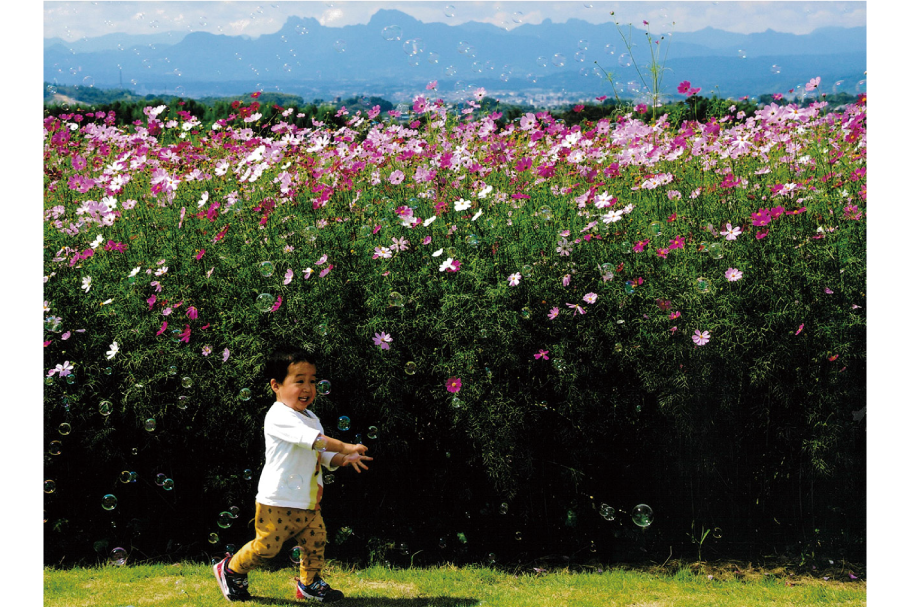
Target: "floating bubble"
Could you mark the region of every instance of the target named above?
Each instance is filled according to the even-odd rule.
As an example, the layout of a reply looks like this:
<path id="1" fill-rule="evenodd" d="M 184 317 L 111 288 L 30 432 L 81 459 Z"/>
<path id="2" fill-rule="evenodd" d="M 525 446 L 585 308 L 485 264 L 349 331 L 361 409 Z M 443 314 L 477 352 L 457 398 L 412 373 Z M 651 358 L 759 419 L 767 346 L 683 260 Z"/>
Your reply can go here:
<path id="1" fill-rule="evenodd" d="M 662 222 L 658 221 L 654 221 L 649 224 L 648 229 L 649 234 L 653 236 L 658 236 L 662 234 L 662 230 L 664 226 Z"/>
<path id="2" fill-rule="evenodd" d="M 865 94 L 867 89 L 867 84 L 865 79 L 861 79 L 856 83 L 855 89 L 857 94 Z"/>
<path id="3" fill-rule="evenodd" d="M 520 315 L 523 320 L 529 320 L 531 317 L 531 312 L 530 308 L 526 307 L 523 307 L 520 312 Z"/>
<path id="4" fill-rule="evenodd" d="M 327 335 L 328 331 L 328 327 L 327 323 L 320 323 L 315 327 L 315 331 L 318 335 L 323 336 L 323 337 Z"/>
<path id="5" fill-rule="evenodd" d="M 396 291 L 392 291 L 389 295 L 389 306 L 394 307 L 403 307 L 405 304 L 405 297 L 400 293 Z"/>
<path id="6" fill-rule="evenodd" d="M 627 254 L 631 253 L 632 249 L 632 245 L 630 242 L 626 241 L 619 244 L 622 253 Z"/>
<path id="7" fill-rule="evenodd" d="M 317 393 L 320 395 L 325 396 L 329 395 L 331 391 L 331 383 L 328 379 L 323 379 L 318 382 L 316 386 Z"/>
<path id="8" fill-rule="evenodd" d="M 325 485 L 332 484 L 334 481 L 334 475 L 330 473 L 326 473 L 323 478 L 323 481 Z"/>
<path id="9" fill-rule="evenodd" d="M 93 77 L 89 76 L 85 76 L 83 79 L 83 86 L 90 88 L 94 87 L 94 81 Z"/>
<path id="10" fill-rule="evenodd" d="M 70 398 L 66 395 L 65 395 L 61 397 L 61 402 L 63 405 L 66 411 L 69 411 L 70 407 Z"/>
<path id="11" fill-rule="evenodd" d="M 56 485 L 55 481 L 51 480 L 45 480 L 43 487 L 44 492 L 49 494 L 54 493 L 56 489 Z"/>
<path id="12" fill-rule="evenodd" d="M 131 471 L 130 474 L 130 482 L 133 483 L 137 482 L 138 475 L 135 471 Z"/>
<path id="13" fill-rule="evenodd" d="M 457 396 L 453 396 L 451 401 L 452 407 L 456 409 L 460 409 L 463 405 L 463 401 L 458 397 Z"/>
<path id="14" fill-rule="evenodd" d="M 62 451 L 62 442 L 58 440 L 52 440 L 49 445 L 48 452 L 52 455 L 59 455 Z"/>
<path id="15" fill-rule="evenodd" d="M 338 418 L 337 426 L 339 430 L 344 431 L 349 430 L 351 425 L 351 421 L 349 417 L 343 415 Z"/>
<path id="16" fill-rule="evenodd" d="M 99 413 L 104 416 L 107 416 L 111 414 L 113 410 L 113 405 L 108 401 L 102 401 L 99 405 Z"/>
<path id="17" fill-rule="evenodd" d="M 269 277 L 273 275 L 275 270 L 275 267 L 273 263 L 269 261 L 264 261 L 259 264 L 259 270 L 260 274 L 264 277 Z"/>
<path id="18" fill-rule="evenodd" d="M 588 50 L 589 46 L 589 44 L 588 40 L 584 39 L 580 39 L 577 43 L 577 48 L 582 51 Z"/>
<path id="19" fill-rule="evenodd" d="M 581 51 L 576 51 L 574 55 L 574 60 L 577 62 L 584 62 L 586 58 L 585 52 Z"/>
<path id="20" fill-rule="evenodd" d="M 218 534 L 213 532 L 209 534 L 208 539 L 209 543 L 213 544 L 217 544 L 219 542 L 219 538 Z"/>
<path id="21" fill-rule="evenodd" d="M 397 41 L 401 39 L 402 31 L 401 27 L 397 25 L 389 25 L 384 28 L 381 32 L 382 38 L 388 41 Z"/>
<path id="22" fill-rule="evenodd" d="M 368 429 L 367 438 L 374 440 L 378 438 L 378 428 L 375 426 L 369 426 Z"/>
<path id="23" fill-rule="evenodd" d="M 45 329 L 48 331 L 58 333 L 61 331 L 62 325 L 62 317 L 48 317 L 45 321 Z"/>
<path id="24" fill-rule="evenodd" d="M 70 385 L 74 384 L 76 380 L 75 374 L 70 373 L 72 374 L 67 375 L 65 379 L 66 383 Z"/>
<path id="25" fill-rule="evenodd" d="M 515 540 L 517 541 L 521 541 L 522 539 L 522 534 L 520 531 L 516 531 L 515 534 Z"/>
<path id="26" fill-rule="evenodd" d="M 446 17 L 454 17 L 456 13 L 454 5 L 449 4 L 451 5 L 446 5 L 444 9 L 444 13 Z"/>
<path id="27" fill-rule="evenodd" d="M 628 294 L 634 294 L 635 290 L 635 285 L 631 282 L 633 281 L 626 281 L 624 284 L 624 291 Z"/>
<path id="28" fill-rule="evenodd" d="M 103 371 L 104 375 L 108 375 L 108 376 L 112 375 L 113 371 L 112 367 L 106 367 Z"/>
<path id="29" fill-rule="evenodd" d="M 132 451 L 132 455 L 138 455 L 138 449 L 135 447 L 133 447 L 131 451 Z"/>
<path id="30" fill-rule="evenodd" d="M 44 383 L 49 386 L 53 385 L 54 381 L 54 380 L 53 376 L 49 376 L 45 378 Z"/>
<path id="31" fill-rule="evenodd" d="M 412 56 L 416 56 L 417 54 L 422 53 L 425 47 L 423 40 L 419 38 L 407 40 L 403 43 L 402 48 L 406 55 Z"/>
<path id="32" fill-rule="evenodd" d="M 252 394 L 250 389 L 246 388 L 242 388 L 238 394 L 238 398 L 243 401 L 247 401 L 251 399 Z"/>
<path id="33" fill-rule="evenodd" d="M 181 379 L 181 383 L 182 387 L 187 388 L 188 388 L 192 387 L 193 383 L 192 379 L 190 377 L 186 376 Z"/>
<path id="34" fill-rule="evenodd" d="M 491 552 L 487 555 L 487 559 L 490 564 L 494 563 L 496 559 L 496 557 L 495 553 Z"/>
<path id="35" fill-rule="evenodd" d="M 159 486 L 162 486 L 167 477 L 164 473 L 157 473 L 156 475 L 155 484 Z"/>
<path id="36" fill-rule="evenodd" d="M 553 65 L 557 67 L 561 67 L 565 65 L 566 59 L 564 55 L 558 53 L 553 56 L 551 61 Z"/>
<path id="37" fill-rule="evenodd" d="M 349 527 L 345 526 L 345 527 L 340 528 L 336 534 L 336 543 L 340 544 L 349 538 L 353 534 L 353 530 Z"/>
<path id="38" fill-rule="evenodd" d="M 244 469 L 242 475 L 243 480 L 250 481 L 251 481 L 253 477 L 253 473 L 252 469 Z"/>
<path id="39" fill-rule="evenodd" d="M 148 418 L 144 423 L 144 429 L 149 432 L 153 432 L 156 428 L 156 420 L 153 418 Z"/>
<path id="40" fill-rule="evenodd" d="M 256 308 L 261 312 L 266 312 L 270 311 L 276 300 L 272 294 L 268 293 L 260 293 L 256 299 Z"/>
<path id="41" fill-rule="evenodd" d="M 238 517 L 240 512 L 240 508 L 237 506 L 231 506 L 228 510 L 233 517 L 233 518 L 237 518 Z"/>
<path id="42" fill-rule="evenodd" d="M 346 41 L 342 39 L 334 41 L 333 47 L 336 52 L 341 53 L 345 52 L 346 48 Z"/>
<path id="43" fill-rule="evenodd" d="M 645 528 L 652 524 L 654 517 L 654 513 L 650 506 L 643 504 L 638 504 L 633 510 L 631 515 L 632 517 L 633 523 L 640 527 Z"/>
<path id="44" fill-rule="evenodd" d="M 446 538 L 442 537 L 439 540 L 439 548 L 444 549 L 448 546 L 447 545 Z"/>
<path id="45" fill-rule="evenodd" d="M 438 64 L 439 60 L 440 57 L 438 53 L 434 52 L 429 52 L 427 55 L 427 61 L 432 64 Z"/>
<path id="46" fill-rule="evenodd" d="M 109 556 L 109 563 L 114 566 L 123 566 L 126 562 L 128 557 L 128 553 L 124 548 L 120 547 L 115 547 L 111 552 Z"/>
<path id="47" fill-rule="evenodd" d="M 116 508 L 118 500 L 113 494 L 106 494 L 102 499 L 102 508 L 108 511 L 114 510 Z"/>
<path id="48" fill-rule="evenodd" d="M 499 513 L 503 515 L 507 514 L 508 510 L 508 504 L 504 502 L 500 505 L 499 509 Z"/>
<path id="49" fill-rule="evenodd" d="M 292 563 L 299 564 L 303 555 L 305 554 L 304 549 L 300 546 L 296 546 L 291 549 L 289 557 Z"/>
<path id="50" fill-rule="evenodd" d="M 621 53 L 617 60 L 618 64 L 622 67 L 627 67 L 631 66 L 632 62 L 631 56 L 627 53 Z"/>
<path id="51" fill-rule="evenodd" d="M 414 375 L 417 370 L 417 364 L 413 361 L 408 361 L 404 366 L 404 372 L 408 375 Z"/>
<path id="52" fill-rule="evenodd" d="M 603 502 L 600 506 L 599 513 L 605 520 L 609 521 L 613 521 L 615 518 L 616 512 L 614 508 L 610 506 Z"/>
<path id="53" fill-rule="evenodd" d="M 161 485 L 164 490 L 169 490 L 167 491 L 173 490 L 175 484 L 173 480 L 174 479 L 166 478 Z"/>
<path id="54" fill-rule="evenodd" d="M 58 430 L 59 434 L 65 436 L 70 434 L 72 429 L 69 423 L 64 422 L 58 426 Z"/>
<path id="55" fill-rule="evenodd" d="M 718 527 L 715 527 L 712 531 L 712 537 L 716 539 L 720 539 L 722 536 L 722 529 Z"/>
<path id="56" fill-rule="evenodd" d="M 468 542 L 466 535 L 462 532 L 457 532 L 456 537 L 460 543 L 465 544 Z"/>
<path id="57" fill-rule="evenodd" d="M 775 64 L 770 67 L 770 71 L 774 74 L 780 74 L 781 70 L 781 67 Z"/>
<path id="58" fill-rule="evenodd" d="M 698 293 L 705 294 L 711 291 L 711 283 L 708 279 L 703 277 L 698 277 L 695 282 L 695 288 Z"/>
<path id="59" fill-rule="evenodd" d="M 225 529 L 229 528 L 232 526 L 234 518 L 231 513 L 226 511 L 223 511 L 218 515 L 217 524 L 220 528 Z"/>
<path id="60" fill-rule="evenodd" d="M 465 243 L 470 246 L 476 248 L 479 244 L 479 240 L 476 234 L 470 234 L 465 237 Z"/>
<path id="61" fill-rule="evenodd" d="M 315 440 L 313 446 L 315 450 L 322 452 L 326 451 L 326 441 L 324 436 L 320 435 Z"/>
<path id="62" fill-rule="evenodd" d="M 707 250 L 708 255 L 714 259 L 720 259 L 724 257 L 723 249 L 723 245 L 719 242 L 715 242 L 708 245 Z"/>
<path id="63" fill-rule="evenodd" d="M 536 60 L 536 64 L 541 67 L 546 67 L 548 64 L 547 58 L 542 56 L 539 56 Z"/>
<path id="64" fill-rule="evenodd" d="M 178 371 L 177 367 L 175 366 L 170 366 L 168 369 L 168 374 L 172 376 L 176 375 Z"/>
<path id="65" fill-rule="evenodd" d="M 130 471 L 123 470 L 120 474 L 119 479 L 121 483 L 127 484 L 131 482 L 132 480 L 132 476 Z"/>
<path id="66" fill-rule="evenodd" d="M 607 43 L 609 44 L 605 44 L 604 48 L 604 52 L 608 54 L 609 55 L 614 55 L 615 53 L 615 47 L 611 44 Z"/>
<path id="67" fill-rule="evenodd" d="M 546 221 L 551 221 L 553 218 L 553 213 L 551 209 L 546 206 L 542 206 L 538 211 L 538 215 L 542 217 Z"/>

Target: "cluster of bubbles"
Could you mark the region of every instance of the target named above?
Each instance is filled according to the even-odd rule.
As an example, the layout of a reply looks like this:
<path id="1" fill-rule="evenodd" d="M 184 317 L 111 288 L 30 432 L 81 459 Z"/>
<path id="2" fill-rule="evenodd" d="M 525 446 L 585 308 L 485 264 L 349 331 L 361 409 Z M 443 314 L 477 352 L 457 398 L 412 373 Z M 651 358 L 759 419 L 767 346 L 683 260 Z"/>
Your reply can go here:
<path id="1" fill-rule="evenodd" d="M 220 528 L 225 529 L 232 527 L 233 522 L 239 515 L 239 507 L 235 506 L 231 506 L 228 510 L 220 512 L 217 520 L 217 524 Z"/>

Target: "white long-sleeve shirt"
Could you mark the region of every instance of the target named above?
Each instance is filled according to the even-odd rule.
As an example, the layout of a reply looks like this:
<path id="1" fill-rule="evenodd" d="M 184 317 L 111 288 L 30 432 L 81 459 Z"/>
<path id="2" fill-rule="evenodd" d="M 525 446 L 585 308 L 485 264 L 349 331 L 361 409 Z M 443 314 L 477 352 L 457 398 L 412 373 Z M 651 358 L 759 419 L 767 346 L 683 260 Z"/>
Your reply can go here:
<path id="1" fill-rule="evenodd" d="M 314 450 L 313 445 L 319 435 L 323 433 L 323 428 L 317 416 L 309 410 L 301 413 L 277 401 L 266 414 L 264 424 L 266 461 L 260 477 L 256 501 L 261 504 L 304 509 L 318 509 L 323 487 L 322 465 L 331 471 L 338 468 L 330 464 L 335 452 Z"/>

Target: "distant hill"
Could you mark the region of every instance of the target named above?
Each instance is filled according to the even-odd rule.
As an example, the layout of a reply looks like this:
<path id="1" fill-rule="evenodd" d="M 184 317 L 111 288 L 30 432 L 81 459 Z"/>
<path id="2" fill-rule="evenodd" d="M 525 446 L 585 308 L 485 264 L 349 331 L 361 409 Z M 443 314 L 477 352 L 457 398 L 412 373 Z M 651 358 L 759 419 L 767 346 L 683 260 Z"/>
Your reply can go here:
<path id="1" fill-rule="evenodd" d="M 140 95 L 175 92 L 191 97 L 231 94 L 258 89 L 323 98 L 353 94 L 371 94 L 393 99 L 408 99 L 432 80 L 438 80 L 440 93 L 448 96 L 471 85 L 502 95 L 526 95 L 531 89 L 569 97 L 606 93 L 602 70 L 613 73 L 617 81 L 625 83 L 638 79 L 634 67 L 620 64 L 620 55 L 627 51 L 614 24 L 592 24 L 574 19 L 564 23 L 524 24 L 509 31 L 488 24 L 471 22 L 455 26 L 422 22 L 396 10 L 379 10 L 367 24 L 330 28 L 311 18 L 290 17 L 278 32 L 254 38 L 197 32 L 181 34 L 171 32 L 138 36 L 115 34 L 68 43 L 58 39 L 45 39 L 44 80 L 61 85 L 130 88 Z M 866 27 L 852 28 L 824 28 L 803 36 L 770 31 L 745 35 L 710 28 L 667 36 L 660 42 L 667 55 L 664 91 L 675 94 L 675 85 L 683 79 L 721 96 L 749 96 L 786 91 L 821 75 L 824 88 L 840 79 L 852 90 L 863 77 L 866 66 Z M 644 31 L 634 28 L 635 56 L 641 68 L 648 59 Z"/>

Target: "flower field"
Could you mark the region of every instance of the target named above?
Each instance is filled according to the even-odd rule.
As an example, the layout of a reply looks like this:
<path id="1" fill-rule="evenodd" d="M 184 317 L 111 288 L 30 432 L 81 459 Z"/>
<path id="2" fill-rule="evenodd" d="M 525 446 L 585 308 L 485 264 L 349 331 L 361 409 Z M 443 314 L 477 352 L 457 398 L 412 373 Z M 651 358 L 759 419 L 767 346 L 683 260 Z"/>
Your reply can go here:
<path id="1" fill-rule="evenodd" d="M 471 102 L 458 109 L 433 96 L 432 85 L 404 113 L 337 109 L 345 127 L 305 126 L 294 107 L 265 122 L 256 99 L 235 102 L 234 114 L 207 125 L 177 105 L 146 107 L 146 120 L 119 128 L 111 114 L 73 111 L 44 121 L 45 550 L 55 558 L 93 548 L 104 559 L 116 546 L 136 555 L 215 553 L 246 541 L 261 458 L 261 419 L 272 398 L 260 370 L 269 347 L 288 341 L 316 348 L 325 385 L 315 407 L 330 435 L 367 444 L 376 459 L 369 475 L 338 478 L 326 491 L 327 521 L 338 534 L 329 550 L 392 560 L 422 549 L 431 558 L 576 552 L 610 545 L 616 558 L 640 544 L 646 551 L 706 524 L 733 547 L 768 538 L 794 544 L 811 527 L 820 552 L 828 538 L 861 542 L 865 505 L 848 502 L 845 487 L 864 488 L 863 475 L 840 476 L 864 460 L 866 223 L 866 112 L 864 100 L 849 106 L 770 104 L 747 116 L 732 103 L 727 116 L 705 122 L 651 118 L 632 110 L 569 128 L 544 110 L 507 123 Z M 635 503 L 653 507 L 653 521 L 634 518 Z M 811 486 L 818 503 L 796 502 Z"/>

